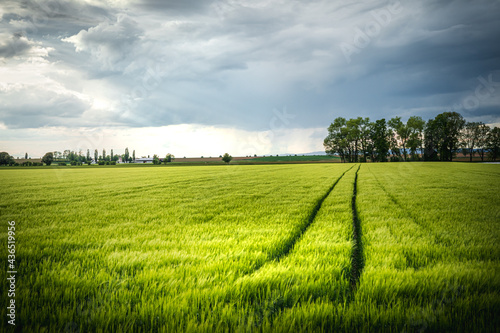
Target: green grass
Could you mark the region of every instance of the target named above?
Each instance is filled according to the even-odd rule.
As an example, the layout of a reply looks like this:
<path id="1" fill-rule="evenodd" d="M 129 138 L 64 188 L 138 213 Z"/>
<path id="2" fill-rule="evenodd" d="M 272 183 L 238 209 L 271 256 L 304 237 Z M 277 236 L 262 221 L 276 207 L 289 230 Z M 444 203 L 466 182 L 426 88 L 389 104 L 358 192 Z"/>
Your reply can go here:
<path id="1" fill-rule="evenodd" d="M 340 162 L 340 158 L 336 156 L 318 155 L 299 156 L 271 156 L 259 157 L 248 159 L 248 161 L 257 162 L 302 162 L 315 161 L 315 162 L 319 161 Z"/>
<path id="2" fill-rule="evenodd" d="M 460 330 L 467 331 L 494 331 L 498 325 L 497 315 L 500 309 L 499 241 L 500 197 L 498 190 L 500 170 L 497 166 L 473 165 L 404 163 L 390 166 L 365 164 L 360 173 L 358 208 L 363 227 L 366 263 L 356 298 L 356 310 L 367 315 L 371 327 L 384 327 L 390 325 L 408 330 L 423 329 L 434 331 Z"/>
<path id="3" fill-rule="evenodd" d="M 16 329 L 26 331 L 199 331 L 203 332 L 222 331 L 495 331 L 499 324 L 500 301 L 499 196 L 500 170 L 499 166 L 441 163 L 340 164 L 210 166 L 165 168 L 89 168 L 0 169 L 0 218 L 5 230 L 1 234 L 1 258 L 7 258 L 7 221 L 16 220 L 17 277 L 16 286 Z M 356 181 L 355 209 L 362 245 L 354 252 L 353 195 Z M 6 284 L 2 284 L 2 329 L 6 330 Z M 353 258 L 361 260 L 359 281 L 353 286 Z M 3 269 L 0 278 L 5 281 L 7 271 Z"/>

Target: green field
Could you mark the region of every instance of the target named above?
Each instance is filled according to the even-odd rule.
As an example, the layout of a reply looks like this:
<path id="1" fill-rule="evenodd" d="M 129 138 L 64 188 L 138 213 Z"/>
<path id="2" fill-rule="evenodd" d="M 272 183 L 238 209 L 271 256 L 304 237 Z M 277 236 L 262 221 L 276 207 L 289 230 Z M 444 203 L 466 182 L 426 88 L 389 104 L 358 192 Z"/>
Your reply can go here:
<path id="1" fill-rule="evenodd" d="M 437 331 L 496 332 L 500 324 L 500 169 L 498 165 L 440 163 L 336 164 L 318 164 L 192 166 L 186 167 L 141 167 L 0 169 L 1 258 L 7 268 L 7 221 L 16 220 L 16 329 L 20 331 L 75 332 L 113 331 L 168 332 L 191 331 L 254 331 L 259 332 L 336 331 L 433 332 Z M 2 283 L 2 332 L 7 330 L 7 283 Z M 0 277 L 5 282 L 8 270 L 3 268 Z"/>
<path id="2" fill-rule="evenodd" d="M 307 162 L 312 161 L 316 162 L 321 161 L 336 162 L 340 162 L 340 158 L 338 156 L 320 155 L 307 155 L 303 156 L 299 155 L 299 156 L 295 155 L 295 156 L 289 155 L 291 156 L 273 156 L 255 157 L 247 160 L 253 162 Z"/>

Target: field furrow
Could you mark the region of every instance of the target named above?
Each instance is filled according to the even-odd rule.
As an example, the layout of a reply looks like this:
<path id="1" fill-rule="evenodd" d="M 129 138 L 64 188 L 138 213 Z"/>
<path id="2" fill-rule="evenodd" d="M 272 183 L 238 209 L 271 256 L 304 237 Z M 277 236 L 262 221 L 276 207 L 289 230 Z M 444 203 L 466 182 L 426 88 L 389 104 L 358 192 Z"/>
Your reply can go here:
<path id="1" fill-rule="evenodd" d="M 285 331 L 319 330 L 322 324 L 317 322 L 318 317 L 309 311 L 314 308 L 321 307 L 328 309 L 340 307 L 350 301 L 351 295 L 350 280 L 352 263 L 351 256 L 353 246 L 352 199 L 356 169 L 353 165 L 345 174 L 336 181 L 331 192 L 325 198 L 316 214 L 314 221 L 298 241 L 288 255 L 279 261 L 268 262 L 259 270 L 248 276 L 241 277 L 237 282 L 234 289 L 230 291 L 229 301 L 236 309 L 238 321 L 246 328 L 267 331 Z M 341 327 L 340 318 L 333 312 L 323 312 L 324 324 L 329 323 L 335 327 Z"/>
<path id="2" fill-rule="evenodd" d="M 333 179 L 337 179 L 351 165 L 317 165 L 311 166 L 263 166 L 166 168 L 152 169 L 148 168 L 93 170 L 88 174 L 77 168 L 74 173 L 49 170 L 30 170 L 26 178 L 23 170 L 7 170 L 1 174 L 7 186 L 0 189 L 0 197 L 6 208 L 1 211 L 1 219 L 18 222 L 19 311 L 24 323 L 41 323 L 55 330 L 64 329 L 67 323 L 85 330 L 94 327 L 115 328 L 125 315 L 136 328 L 179 326 L 184 321 L 197 320 L 195 308 L 199 305 L 208 313 L 226 306 L 226 300 L 219 301 L 218 294 L 227 295 L 226 291 L 235 281 L 283 253 L 302 230 L 311 210 L 330 188 Z M 123 193 L 140 184 L 147 184 L 133 193 Z M 7 238 L 3 232 L 2 243 Z"/>
<path id="3" fill-rule="evenodd" d="M 498 322 L 495 313 L 499 308 L 500 301 L 498 290 L 500 281 L 498 277 L 499 257 L 498 247 L 493 245 L 498 236 L 498 197 L 497 184 L 476 179 L 472 182 L 462 182 L 466 169 L 461 165 L 447 165 L 445 170 L 434 164 L 421 165 L 413 163 L 389 166 L 366 164 L 361 170 L 362 180 L 358 194 L 358 211 L 363 222 L 363 240 L 366 258 L 364 272 L 357 290 L 355 302 L 350 305 L 348 312 L 352 313 L 353 327 L 366 325 L 375 329 L 391 327 L 399 331 L 449 331 L 458 328 L 465 331 L 493 331 Z M 473 231 L 480 225 L 489 229 L 495 226 L 496 230 L 491 234 Z M 483 205 L 490 205 L 490 210 L 487 214 L 476 209 Z M 420 190 L 422 186 L 433 186 L 433 192 Z"/>
<path id="4" fill-rule="evenodd" d="M 361 166 L 359 166 L 356 171 L 353 185 L 352 204 L 352 226 L 353 230 L 351 262 L 351 271 L 350 278 L 351 290 L 355 291 L 361 275 L 363 269 L 364 263 L 363 245 L 362 238 L 362 231 L 361 222 L 358 217 L 356 204 L 357 188 L 358 176 L 359 170 Z"/>
<path id="5" fill-rule="evenodd" d="M 324 201 L 330 194 L 334 189 L 337 184 L 342 178 L 346 172 L 350 171 L 354 167 L 351 167 L 340 175 L 322 197 L 318 199 L 315 205 L 312 209 L 309 215 L 302 225 L 298 232 L 289 239 L 286 245 L 281 253 L 277 253 L 274 257 L 270 257 L 268 261 L 278 261 L 289 254 L 297 242 L 303 235 L 311 225 L 314 221 L 318 212 L 321 208 Z"/>

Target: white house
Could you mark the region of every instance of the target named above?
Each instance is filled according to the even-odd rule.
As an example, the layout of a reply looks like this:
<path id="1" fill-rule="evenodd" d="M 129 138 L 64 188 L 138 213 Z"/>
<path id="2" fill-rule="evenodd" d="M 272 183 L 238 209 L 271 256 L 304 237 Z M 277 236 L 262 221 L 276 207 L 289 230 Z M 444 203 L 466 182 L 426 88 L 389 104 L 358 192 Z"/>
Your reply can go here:
<path id="1" fill-rule="evenodd" d="M 135 163 L 153 163 L 153 158 L 151 157 L 152 158 L 147 157 L 149 158 L 142 157 L 144 158 L 136 158 L 134 162 Z M 163 162 L 163 158 L 159 158 L 160 162 Z"/>
<path id="2" fill-rule="evenodd" d="M 138 158 L 133 162 L 136 163 L 153 163 L 153 158 Z"/>

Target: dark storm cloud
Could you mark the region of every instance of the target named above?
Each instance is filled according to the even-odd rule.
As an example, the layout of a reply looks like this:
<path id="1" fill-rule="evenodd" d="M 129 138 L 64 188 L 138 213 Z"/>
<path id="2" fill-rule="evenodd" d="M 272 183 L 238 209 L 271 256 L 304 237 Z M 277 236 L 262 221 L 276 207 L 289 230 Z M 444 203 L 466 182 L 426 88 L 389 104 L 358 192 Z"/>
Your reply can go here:
<path id="1" fill-rule="evenodd" d="M 136 0 L 131 3 L 135 6 L 150 11 L 161 11 L 168 15 L 169 14 L 179 14 L 184 15 L 199 14 L 207 11 L 209 7 L 215 0 L 151 0 Z"/>
<path id="2" fill-rule="evenodd" d="M 78 1 L 40 0 L 25 0 L 21 1 L 5 0 L 3 2 L 4 11 L 2 21 L 4 27 L 14 31 L 21 32 L 31 38 L 45 38 L 42 36 L 62 36 L 74 34 L 82 29 L 90 27 L 97 24 L 104 19 L 113 16 L 113 11 L 103 7 L 99 7 Z M 10 23 L 10 27 L 5 25 Z"/>
<path id="3" fill-rule="evenodd" d="M 460 103 L 464 95 L 476 88 L 478 77 L 500 68 L 500 45 L 497 41 L 500 28 L 500 21 L 496 19 L 500 7 L 498 2 L 467 2 L 463 1 L 447 2 L 428 3 L 417 17 L 409 16 L 392 31 L 390 25 L 367 47 L 353 57 L 353 62 L 347 68 L 363 69 L 363 75 L 346 74 L 340 83 L 333 82 L 327 90 L 333 98 L 323 95 L 319 96 L 320 104 L 316 110 L 323 110 L 330 108 L 332 117 L 339 114 L 346 115 L 356 114 L 374 117 L 390 117 L 401 114 L 405 109 L 427 118 L 447 110 L 454 104 Z M 464 109 L 456 109 L 468 118 L 484 113 L 485 121 L 498 123 L 500 119 L 500 103 L 493 107 L 480 105 L 474 112 Z M 392 45 L 384 46 L 384 41 L 396 41 Z M 318 111 L 316 117 L 321 118 L 325 113 Z M 490 98 L 489 103 L 498 103 L 498 100 Z"/>
<path id="4" fill-rule="evenodd" d="M 154 126 L 187 123 L 231 126 L 255 130 L 268 129 L 273 109 L 287 108 L 295 117 L 290 127 L 324 127 L 336 117 L 368 116 L 373 119 L 385 117 L 419 115 L 427 119 L 460 103 L 477 88 L 479 78 L 500 69 L 500 45 L 498 41 L 500 1 L 401 1 L 387 23 L 376 21 L 394 5 L 386 1 L 358 2 L 347 5 L 333 1 L 187 1 L 134 0 L 93 5 L 75 1 L 38 1 L 6 2 L 0 27 L 5 37 L 0 38 L 0 56 L 6 58 L 16 56 L 11 45 L 16 42 L 18 55 L 26 55 L 34 45 L 52 48 L 46 58 L 53 64 L 74 70 L 77 75 L 74 79 L 84 86 L 99 84 L 102 90 L 87 89 L 87 98 L 99 100 L 108 99 L 110 122 L 133 126 Z M 492 93 L 489 98 L 480 100 L 472 109 L 456 109 L 471 120 L 484 115 L 484 121 L 500 122 L 498 97 Z M 358 47 L 347 61 L 340 47 L 344 42 Z M 77 117 L 107 110 L 84 113 L 82 107 L 91 108 L 93 104 L 84 102 L 74 106 Z M 48 117 L 37 118 L 41 123 L 53 124 L 60 115 L 56 113 Z M 355 43 L 360 31 L 368 39 L 363 46 Z M 14 40 L 13 34 L 24 30 L 27 38 Z M 73 124 L 92 123 L 92 119 L 86 118 Z M 375 34 L 368 31 L 374 24 L 379 26 Z M 15 124 L 11 117 L 0 122 Z M 59 82 L 68 89 L 71 81 Z"/>

